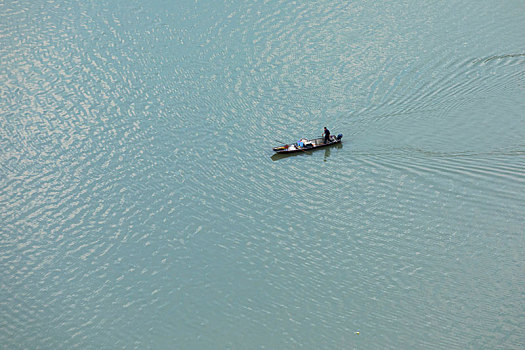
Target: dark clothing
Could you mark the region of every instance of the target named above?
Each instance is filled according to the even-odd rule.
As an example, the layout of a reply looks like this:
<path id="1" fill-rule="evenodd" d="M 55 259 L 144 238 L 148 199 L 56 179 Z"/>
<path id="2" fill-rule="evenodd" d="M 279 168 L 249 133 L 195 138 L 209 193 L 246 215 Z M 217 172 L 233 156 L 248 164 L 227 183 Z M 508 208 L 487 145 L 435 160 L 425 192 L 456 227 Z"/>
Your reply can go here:
<path id="1" fill-rule="evenodd" d="M 324 131 L 324 143 L 328 143 L 330 139 L 330 132 L 329 130 L 325 128 Z"/>

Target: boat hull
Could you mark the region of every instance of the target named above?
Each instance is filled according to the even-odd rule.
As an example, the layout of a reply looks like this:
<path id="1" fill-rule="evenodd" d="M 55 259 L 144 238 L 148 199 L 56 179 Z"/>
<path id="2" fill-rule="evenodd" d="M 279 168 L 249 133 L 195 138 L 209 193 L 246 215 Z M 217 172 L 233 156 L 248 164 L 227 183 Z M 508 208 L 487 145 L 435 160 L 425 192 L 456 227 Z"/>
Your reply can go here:
<path id="1" fill-rule="evenodd" d="M 325 144 L 323 139 L 316 139 L 309 141 L 312 144 L 302 147 L 297 147 L 297 145 L 289 145 L 277 147 L 274 147 L 273 150 L 276 154 L 289 154 L 309 151 L 314 150 L 341 143 L 342 141 L 342 136 L 341 138 L 337 138 Z"/>

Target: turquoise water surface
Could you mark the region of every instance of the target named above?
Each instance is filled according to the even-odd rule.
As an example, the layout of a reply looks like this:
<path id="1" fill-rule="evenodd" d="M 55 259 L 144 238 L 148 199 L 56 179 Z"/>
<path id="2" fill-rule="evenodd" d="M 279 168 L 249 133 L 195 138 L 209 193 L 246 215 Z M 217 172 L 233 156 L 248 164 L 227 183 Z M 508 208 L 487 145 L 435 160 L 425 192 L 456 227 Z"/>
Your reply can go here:
<path id="1" fill-rule="evenodd" d="M 61 1 L 0 1 L 0 349 L 523 349 L 525 345 L 525 269 L 525 3 L 521 1 L 273 1 Z M 335 134 L 344 133 L 342 145 L 286 157 L 273 157 L 272 146 L 320 135 L 325 125 Z"/>

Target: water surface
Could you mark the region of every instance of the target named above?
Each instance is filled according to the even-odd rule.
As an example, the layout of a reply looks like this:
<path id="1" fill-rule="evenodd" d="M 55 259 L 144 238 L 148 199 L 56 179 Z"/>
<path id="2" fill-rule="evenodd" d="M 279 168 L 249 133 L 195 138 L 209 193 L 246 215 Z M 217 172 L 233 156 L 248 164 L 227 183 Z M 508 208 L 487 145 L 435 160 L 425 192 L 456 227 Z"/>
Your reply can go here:
<path id="1" fill-rule="evenodd" d="M 520 1 L 385 2 L 203 1 L 23 1 L 0 3 L 0 347 L 8 349 L 106 348 L 247 349 L 425 349 L 523 349 L 524 306 L 525 100 L 525 7 Z M 272 157 L 272 145 L 320 135 L 324 127 L 344 136 L 342 146 L 286 157 Z"/>

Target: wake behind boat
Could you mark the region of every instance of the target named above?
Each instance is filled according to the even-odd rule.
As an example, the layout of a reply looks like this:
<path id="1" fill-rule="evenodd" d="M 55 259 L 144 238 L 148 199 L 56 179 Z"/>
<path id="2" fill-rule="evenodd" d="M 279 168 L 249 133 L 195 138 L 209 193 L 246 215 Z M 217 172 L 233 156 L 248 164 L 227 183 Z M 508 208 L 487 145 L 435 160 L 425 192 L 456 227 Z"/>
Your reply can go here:
<path id="1" fill-rule="evenodd" d="M 310 140 L 305 138 L 301 138 L 298 142 L 291 144 L 286 144 L 282 146 L 273 147 L 273 151 L 280 154 L 289 153 L 300 152 L 312 150 L 340 143 L 344 135 L 340 134 L 336 137 L 332 135 L 326 143 L 324 138 L 317 138 Z"/>

